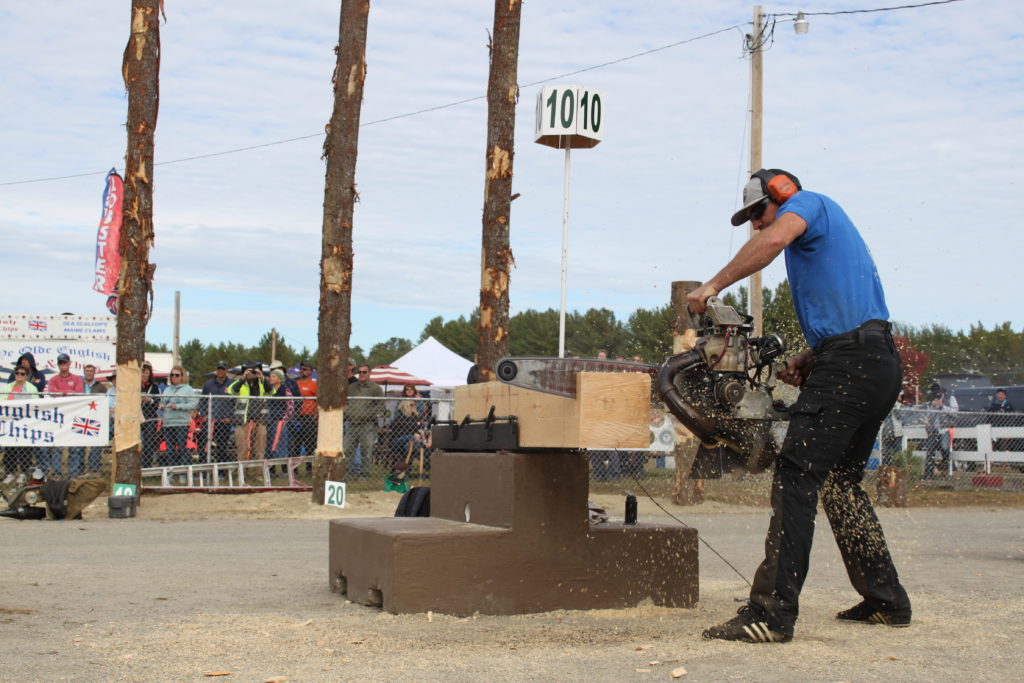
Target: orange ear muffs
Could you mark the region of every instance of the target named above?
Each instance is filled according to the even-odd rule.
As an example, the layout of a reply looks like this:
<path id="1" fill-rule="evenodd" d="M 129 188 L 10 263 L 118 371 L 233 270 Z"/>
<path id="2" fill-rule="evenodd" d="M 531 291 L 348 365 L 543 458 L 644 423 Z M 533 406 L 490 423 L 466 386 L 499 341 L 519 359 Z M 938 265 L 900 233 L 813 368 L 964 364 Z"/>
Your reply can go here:
<path id="1" fill-rule="evenodd" d="M 767 184 L 767 193 L 776 203 L 780 205 L 796 194 L 799 188 L 788 176 L 780 174 L 773 177 Z"/>
<path id="2" fill-rule="evenodd" d="M 801 189 L 799 181 L 796 177 L 779 169 L 768 170 L 762 169 L 752 175 L 759 178 L 766 193 L 775 203 L 780 205 L 784 203 Z"/>

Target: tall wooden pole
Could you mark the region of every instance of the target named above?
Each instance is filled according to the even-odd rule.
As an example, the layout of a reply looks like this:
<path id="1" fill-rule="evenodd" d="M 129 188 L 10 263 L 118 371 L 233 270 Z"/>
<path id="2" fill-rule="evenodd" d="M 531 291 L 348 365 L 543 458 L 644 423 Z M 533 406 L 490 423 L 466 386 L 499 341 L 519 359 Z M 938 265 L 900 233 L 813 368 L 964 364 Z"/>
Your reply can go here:
<path id="1" fill-rule="evenodd" d="M 180 291 L 175 291 L 174 317 L 173 340 L 173 365 L 178 365 L 180 362 L 180 298 L 181 300 Z"/>
<path id="2" fill-rule="evenodd" d="M 762 6 L 756 5 L 753 11 L 753 36 L 751 50 L 751 126 L 750 149 L 750 175 L 762 168 L 762 136 L 763 86 L 763 21 Z M 762 275 L 760 270 L 750 276 L 748 281 L 750 308 L 750 313 L 753 317 L 754 330 L 753 336 L 762 336 L 763 324 Z M 751 226 L 748 235 L 752 238 L 755 232 Z"/>
<path id="3" fill-rule="evenodd" d="M 488 89 L 488 124 L 482 234 L 482 266 L 481 277 L 478 363 L 481 381 L 495 380 L 494 367 L 508 351 L 509 301 L 510 270 L 514 262 L 509 239 L 510 212 L 512 197 L 515 109 L 518 98 L 517 72 L 521 8 L 521 0 L 495 0 L 494 25 L 490 50 L 490 67 Z"/>
<path id="4" fill-rule="evenodd" d="M 675 462 L 675 476 L 672 499 L 675 505 L 689 505 L 703 502 L 703 480 L 695 480 L 690 477 L 690 472 L 701 442 L 688 430 L 677 421 L 674 432 L 675 438 L 674 458 Z M 699 281 L 674 281 L 671 286 L 673 354 L 678 354 L 692 349 L 696 342 L 696 331 L 694 318 L 687 307 L 687 294 L 702 285 Z"/>
<path id="5" fill-rule="evenodd" d="M 334 106 L 322 154 L 327 161 L 323 221 L 318 343 L 318 436 L 314 462 L 312 501 L 324 504 L 325 481 L 339 481 L 344 478 L 345 466 L 342 450 L 344 409 L 347 399 L 347 367 L 351 329 L 351 296 L 353 259 L 352 240 L 354 205 L 358 199 L 355 177 L 361 104 L 366 73 L 365 61 L 369 0 L 342 0 L 336 65 L 333 78 Z"/>
<path id="6" fill-rule="evenodd" d="M 161 0 L 132 0 L 130 37 L 124 52 L 122 70 L 128 97 L 126 169 L 122 229 L 119 242 L 120 266 L 118 284 L 117 347 L 116 351 L 117 377 L 115 432 L 114 482 L 141 485 L 141 365 L 144 357 L 145 329 L 149 319 L 154 267 L 148 262 L 149 250 L 153 242 L 153 180 L 154 136 L 158 113 L 160 48 L 159 21 Z"/>

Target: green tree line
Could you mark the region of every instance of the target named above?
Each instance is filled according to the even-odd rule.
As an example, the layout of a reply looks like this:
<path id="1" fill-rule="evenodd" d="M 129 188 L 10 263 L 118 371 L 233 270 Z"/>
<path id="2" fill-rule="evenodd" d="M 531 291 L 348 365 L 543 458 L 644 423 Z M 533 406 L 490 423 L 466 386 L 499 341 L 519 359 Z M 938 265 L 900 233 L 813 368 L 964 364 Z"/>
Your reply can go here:
<path id="1" fill-rule="evenodd" d="M 926 386 L 934 375 L 953 373 L 977 373 L 989 377 L 995 385 L 1024 384 L 1024 331 L 1014 331 L 1009 321 L 988 329 L 980 322 L 966 331 L 954 331 L 941 324 L 917 327 L 895 323 L 907 382 Z M 650 309 L 638 308 L 623 321 L 606 307 L 566 313 L 566 355 L 594 358 L 599 350 L 605 350 L 610 358 L 640 359 L 649 363 L 660 363 L 671 354 L 671 306 Z M 367 352 L 357 345 L 349 351 L 353 364 L 388 365 L 431 335 L 457 354 L 472 361 L 478 349 L 478 311 L 445 321 L 440 315 L 427 322 L 417 341 L 396 337 L 374 344 Z M 558 349 L 558 311 L 550 308 L 542 311 L 528 309 L 510 317 L 510 354 L 517 356 L 556 356 Z M 233 366 L 245 361 L 271 361 L 272 334 L 268 332 L 252 348 L 235 343 L 204 344 L 195 338 L 179 348 L 183 365 L 192 373 L 193 382 L 223 359 Z M 782 336 L 791 354 L 806 348 L 792 304 L 788 280 L 772 288 L 764 287 L 762 293 L 764 331 Z M 295 349 L 279 334 L 276 343 L 276 357 L 289 367 L 306 358 L 316 364 L 316 350 Z M 745 313 L 748 308 L 747 288 L 725 294 L 724 302 Z M 146 350 L 169 352 L 168 346 L 147 343 Z"/>

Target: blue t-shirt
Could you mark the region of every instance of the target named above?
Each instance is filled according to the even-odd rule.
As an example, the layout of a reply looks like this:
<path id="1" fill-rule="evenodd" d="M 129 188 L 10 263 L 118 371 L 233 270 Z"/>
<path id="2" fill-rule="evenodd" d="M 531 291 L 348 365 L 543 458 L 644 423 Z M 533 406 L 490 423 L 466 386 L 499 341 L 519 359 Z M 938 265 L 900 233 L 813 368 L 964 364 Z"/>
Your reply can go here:
<path id="1" fill-rule="evenodd" d="M 807 191 L 800 191 L 779 207 L 778 216 L 791 212 L 803 218 L 807 225 L 806 231 L 785 248 L 785 258 L 795 311 L 808 344 L 813 347 L 825 338 L 852 330 L 871 319 L 888 320 L 889 316 L 881 283 L 870 252 L 853 223 L 837 203 L 825 195 Z"/>

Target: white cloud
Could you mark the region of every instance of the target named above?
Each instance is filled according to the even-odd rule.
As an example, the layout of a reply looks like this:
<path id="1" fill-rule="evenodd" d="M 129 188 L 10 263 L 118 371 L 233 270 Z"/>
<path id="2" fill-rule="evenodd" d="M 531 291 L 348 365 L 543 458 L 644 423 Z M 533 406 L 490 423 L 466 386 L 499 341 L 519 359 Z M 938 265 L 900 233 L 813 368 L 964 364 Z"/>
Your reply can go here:
<path id="1" fill-rule="evenodd" d="M 794 170 L 808 186 L 834 195 L 857 221 L 876 256 L 895 319 L 918 324 L 942 322 L 958 329 L 974 322 L 1024 324 L 1005 287 L 984 287 L 1010 266 L 1024 146 L 1021 41 L 1024 7 L 1011 0 L 994 0 L 874 14 L 811 17 L 811 33 L 798 37 L 781 21 L 765 58 L 765 164 Z M 732 31 L 565 79 L 605 91 L 606 139 L 598 148 L 573 153 L 570 217 L 569 307 L 609 306 L 621 314 L 667 303 L 671 280 L 708 278 L 736 251 L 746 232 L 727 227 L 746 172 L 748 62 L 740 58 L 741 31 Z M 52 0 L 17 4 L 0 11 L 0 96 L 7 105 L 0 113 L 0 182 L 97 171 L 87 178 L 0 187 L 3 235 L 27 258 L 8 258 L 8 278 L 32 284 L 32 296 L 7 297 L 9 312 L 103 312 L 103 297 L 88 290 L 104 171 L 124 158 L 126 105 L 120 67 L 129 14 L 124 3 L 96 3 L 71 21 L 54 22 L 68 7 Z M 298 345 L 315 346 L 324 173 L 319 137 L 155 169 L 156 305 L 150 339 L 169 342 L 173 290 L 183 290 L 185 334 L 211 341 L 253 342 L 272 325 Z M 486 104 L 479 101 L 361 128 L 354 233 L 353 343 L 368 347 L 391 336 L 415 338 L 430 317 L 469 314 L 478 298 Z M 158 162 L 320 133 L 329 119 L 339 3 L 269 1 L 171 4 L 162 27 L 161 108 L 156 137 Z M 371 5 L 363 123 L 485 94 L 488 39 L 493 21 L 489 3 L 451 1 Z M 750 21 L 751 6 L 736 2 L 697 4 L 657 0 L 634 5 L 594 0 L 590 2 L 528 3 L 523 9 L 519 82 L 530 83 Z M 563 155 L 532 143 L 535 87 L 523 87 L 518 111 L 511 237 L 516 260 L 511 293 L 514 309 L 558 307 Z M 849 2 L 823 0 L 806 12 L 850 9 Z M 765 272 L 767 285 L 785 277 L 780 263 Z M 793 2 L 766 11 L 796 11 Z"/>

